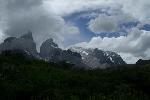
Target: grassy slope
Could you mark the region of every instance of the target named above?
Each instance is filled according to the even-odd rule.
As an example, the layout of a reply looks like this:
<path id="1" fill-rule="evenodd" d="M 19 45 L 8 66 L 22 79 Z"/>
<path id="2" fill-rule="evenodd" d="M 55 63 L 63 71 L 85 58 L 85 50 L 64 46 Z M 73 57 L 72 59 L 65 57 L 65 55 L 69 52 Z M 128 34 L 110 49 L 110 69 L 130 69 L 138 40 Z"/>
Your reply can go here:
<path id="1" fill-rule="evenodd" d="M 150 65 L 143 66 L 139 66 L 131 65 L 121 66 L 117 68 L 113 68 L 102 70 L 98 69 L 92 70 L 76 69 L 71 67 L 73 66 L 62 62 L 58 64 L 51 63 L 47 63 L 43 61 L 35 60 L 26 60 L 23 56 L 19 55 L 1 55 L 0 58 L 0 100 L 17 100 L 15 99 L 22 100 L 149 100 L 150 98 L 149 94 L 150 94 Z"/>

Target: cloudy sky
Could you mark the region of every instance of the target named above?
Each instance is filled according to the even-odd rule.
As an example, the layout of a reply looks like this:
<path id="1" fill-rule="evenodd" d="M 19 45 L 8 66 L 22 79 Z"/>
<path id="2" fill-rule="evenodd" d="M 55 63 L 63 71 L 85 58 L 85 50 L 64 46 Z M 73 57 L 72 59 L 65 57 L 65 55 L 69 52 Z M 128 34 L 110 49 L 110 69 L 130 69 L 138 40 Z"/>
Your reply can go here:
<path id="1" fill-rule="evenodd" d="M 34 39 L 37 44 L 37 48 L 39 48 L 42 42 L 48 38 L 52 38 L 58 43 L 61 48 L 66 48 L 72 46 L 80 46 L 86 48 L 98 48 L 103 50 L 112 51 L 119 53 L 127 63 L 135 63 L 139 59 L 150 59 L 150 1 L 148 0 L 0 0 L 0 43 L 7 37 L 12 36 L 20 36 L 30 30 L 33 32 Z"/>

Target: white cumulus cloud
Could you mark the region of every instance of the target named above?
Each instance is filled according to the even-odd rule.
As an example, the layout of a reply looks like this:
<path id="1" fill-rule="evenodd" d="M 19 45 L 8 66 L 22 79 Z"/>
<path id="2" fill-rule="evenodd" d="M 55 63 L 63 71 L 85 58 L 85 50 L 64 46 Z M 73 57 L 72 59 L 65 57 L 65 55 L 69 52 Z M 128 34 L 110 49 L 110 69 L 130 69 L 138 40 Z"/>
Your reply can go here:
<path id="1" fill-rule="evenodd" d="M 99 16 L 95 18 L 90 20 L 88 24 L 88 28 L 93 32 L 97 34 L 101 33 L 102 32 L 116 32 L 120 30 L 120 29 L 119 25 L 124 23 L 133 22 L 137 20 L 128 14 L 123 13 L 122 10 L 116 10 L 118 11 L 117 13 L 115 9 L 113 12 L 112 10 L 108 10 L 108 13 L 111 15 L 103 14 L 99 14 Z"/>
<path id="2" fill-rule="evenodd" d="M 150 49 L 150 44 L 149 46 L 150 42 L 149 40 L 150 38 L 150 32 L 148 31 L 139 30 L 138 28 L 134 28 L 130 30 L 129 33 L 127 37 L 122 36 L 117 38 L 108 38 L 106 37 L 102 39 L 101 37 L 93 37 L 90 42 L 85 42 L 74 45 L 77 46 L 87 48 L 97 48 L 108 51 L 113 51 L 119 53 L 124 59 L 128 63 L 135 63 L 136 60 L 140 58 L 145 59 L 146 59 L 150 58 L 150 53 L 148 52 Z"/>
<path id="3" fill-rule="evenodd" d="M 99 34 L 97 33 L 104 32 L 115 32 L 117 29 L 118 25 L 116 21 L 116 18 L 111 16 L 108 16 L 104 14 L 103 14 L 101 15 L 100 15 L 96 18 L 91 20 L 88 24 L 89 24 L 89 29 L 93 32 Z"/>

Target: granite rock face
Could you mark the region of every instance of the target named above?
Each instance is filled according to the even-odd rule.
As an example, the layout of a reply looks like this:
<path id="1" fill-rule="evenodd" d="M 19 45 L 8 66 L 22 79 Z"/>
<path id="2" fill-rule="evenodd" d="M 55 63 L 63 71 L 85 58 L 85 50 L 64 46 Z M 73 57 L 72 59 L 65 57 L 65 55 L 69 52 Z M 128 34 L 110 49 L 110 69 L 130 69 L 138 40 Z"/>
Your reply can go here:
<path id="1" fill-rule="evenodd" d="M 49 39 L 42 43 L 44 44 L 41 45 L 40 52 L 40 56 L 47 61 L 58 62 L 62 61 L 66 61 L 67 62 L 75 65 L 76 66 L 81 67 L 85 66 L 83 67 L 87 66 L 83 64 L 82 61 L 81 55 L 79 53 L 71 51 L 72 50 L 64 50 L 60 49 L 56 43 L 54 43 L 53 39 L 49 38 L 51 39 Z"/>
<path id="2" fill-rule="evenodd" d="M 41 47 L 40 48 L 40 56 L 46 60 L 49 60 L 47 61 L 51 60 L 56 59 L 59 54 L 60 56 L 60 54 L 62 50 L 59 48 L 58 49 L 58 45 L 52 41 L 54 40 L 50 38 L 51 39 L 49 39 L 42 43 Z"/>
<path id="3" fill-rule="evenodd" d="M 27 53 L 29 54 L 27 55 L 31 55 L 35 57 L 38 57 L 38 53 L 36 49 L 36 44 L 33 39 L 32 34 L 31 32 L 27 32 L 29 33 L 25 34 L 22 36 L 18 38 L 14 37 L 9 37 L 6 39 L 4 41 L 1 45 L 0 43 L 0 53 L 4 51 L 15 51 L 16 53 L 17 49 L 19 51 L 23 51 Z"/>

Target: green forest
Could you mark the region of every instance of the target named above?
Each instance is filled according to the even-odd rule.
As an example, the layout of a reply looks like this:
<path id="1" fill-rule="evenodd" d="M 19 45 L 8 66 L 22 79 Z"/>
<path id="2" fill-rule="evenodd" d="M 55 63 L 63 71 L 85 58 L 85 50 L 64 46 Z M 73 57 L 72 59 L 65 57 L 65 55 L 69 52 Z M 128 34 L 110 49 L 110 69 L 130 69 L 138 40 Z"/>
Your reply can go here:
<path id="1" fill-rule="evenodd" d="M 92 69 L 76 68 L 71 64 L 66 63 L 65 61 L 57 63 L 47 62 L 40 60 L 33 59 L 29 59 L 24 56 L 20 54 L 1 54 L 0 57 L 0 100 L 150 100 L 150 65 L 125 65 L 104 69 Z"/>

